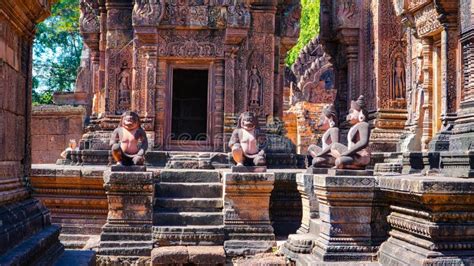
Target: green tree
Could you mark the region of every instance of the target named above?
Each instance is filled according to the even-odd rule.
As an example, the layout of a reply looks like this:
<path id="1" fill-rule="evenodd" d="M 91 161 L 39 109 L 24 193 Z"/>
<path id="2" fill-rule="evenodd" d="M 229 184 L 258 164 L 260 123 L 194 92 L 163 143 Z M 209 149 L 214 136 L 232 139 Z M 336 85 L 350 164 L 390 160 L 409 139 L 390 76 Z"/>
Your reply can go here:
<path id="1" fill-rule="evenodd" d="M 33 48 L 33 104 L 45 104 L 52 103 L 52 94 L 57 91 L 70 91 L 73 89 L 80 61 L 80 57 L 82 48 L 82 41 L 79 32 L 79 17 L 80 13 L 79 4 L 79 0 L 59 0 L 52 8 L 52 14 L 48 19 L 38 25 Z"/>
<path id="2" fill-rule="evenodd" d="M 301 10 L 300 31 L 300 35 L 297 43 L 288 53 L 286 60 L 286 64 L 289 66 L 293 64 L 298 56 L 303 47 L 313 39 L 319 32 L 319 18 L 320 4 L 320 0 L 301 0 Z"/>

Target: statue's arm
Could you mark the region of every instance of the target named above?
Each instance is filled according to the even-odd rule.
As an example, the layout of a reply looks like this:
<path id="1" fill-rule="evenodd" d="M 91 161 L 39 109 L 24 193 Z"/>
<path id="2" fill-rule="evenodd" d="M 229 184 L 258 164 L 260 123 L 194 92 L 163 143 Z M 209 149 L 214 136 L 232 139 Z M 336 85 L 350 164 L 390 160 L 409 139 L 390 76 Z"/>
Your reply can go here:
<path id="1" fill-rule="evenodd" d="M 351 156 L 368 146 L 369 140 L 369 126 L 366 122 L 358 128 L 359 134 L 359 141 L 352 146 L 349 150 L 341 154 L 343 156 Z"/>
<path id="2" fill-rule="evenodd" d="M 109 145 L 111 146 L 119 142 L 120 138 L 120 136 L 121 128 L 119 127 L 120 128 L 116 128 L 113 132 L 110 139 Z"/>
<path id="3" fill-rule="evenodd" d="M 143 156 L 147 150 L 148 148 L 148 141 L 146 133 L 141 127 L 139 130 L 141 142 L 140 148 L 137 154 L 135 155 L 139 156 Z"/>
<path id="4" fill-rule="evenodd" d="M 333 128 L 330 133 L 330 137 L 332 142 L 330 145 L 326 145 L 326 146 L 321 152 L 317 154 L 318 157 L 326 154 L 330 152 L 331 150 L 332 145 L 339 142 L 339 129 L 337 128 Z"/>
<path id="5" fill-rule="evenodd" d="M 239 143 L 240 143 L 239 136 L 239 129 L 234 129 L 234 131 L 232 133 L 231 137 L 229 141 L 229 148 L 232 148 L 234 144 Z"/>

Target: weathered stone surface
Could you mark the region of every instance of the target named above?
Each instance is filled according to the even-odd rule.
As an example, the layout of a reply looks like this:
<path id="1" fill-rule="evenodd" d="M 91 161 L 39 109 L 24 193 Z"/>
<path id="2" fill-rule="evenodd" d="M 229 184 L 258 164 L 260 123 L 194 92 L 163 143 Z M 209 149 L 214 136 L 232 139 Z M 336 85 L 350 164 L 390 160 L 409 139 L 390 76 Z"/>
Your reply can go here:
<path id="1" fill-rule="evenodd" d="M 83 107 L 61 106 L 45 105 L 47 106 L 34 106 L 32 109 L 32 128 L 35 128 L 32 132 L 32 163 L 38 164 L 47 163 L 54 163 L 60 156 L 61 152 L 68 148 L 69 140 L 73 139 L 78 142 L 81 139 L 86 111 Z"/>
<path id="2" fill-rule="evenodd" d="M 162 247 L 154 248 L 151 253 L 151 259 L 152 265 L 158 265 L 181 264 L 185 264 L 189 262 L 188 248 L 185 246 L 175 246 L 171 247 Z"/>
<path id="3" fill-rule="evenodd" d="M 412 176 L 402 176 L 395 179 L 390 177 L 379 177 L 379 185 L 381 190 L 387 198 L 391 208 L 387 220 L 391 227 L 390 238 L 380 246 L 379 261 L 383 264 L 410 264 L 414 265 L 431 264 L 436 265 L 451 264 L 455 265 L 470 264 L 474 263 L 474 254 L 472 247 L 474 240 L 473 230 L 474 226 L 473 213 L 474 209 L 473 202 L 474 195 L 473 190 L 474 182 L 470 180 L 453 178 Z M 423 211 L 419 211 L 422 207 Z"/>
<path id="4" fill-rule="evenodd" d="M 222 245 L 224 240 L 223 219 L 223 187 L 221 180 L 220 173 L 215 170 L 185 170 L 163 169 L 157 175 L 155 180 L 159 181 L 156 185 L 156 191 L 154 211 L 154 221 L 153 236 L 155 244 L 159 246 L 176 245 Z"/>
<path id="5" fill-rule="evenodd" d="M 232 165 L 231 170 L 233 173 L 263 173 L 267 171 L 267 167 L 265 166 L 233 166 Z"/>
<path id="6" fill-rule="evenodd" d="M 212 264 L 214 265 L 219 264 L 224 265 L 226 260 L 224 249 L 220 246 L 189 246 L 188 249 L 189 258 L 189 262 L 195 264 Z"/>
<path id="7" fill-rule="evenodd" d="M 123 165 L 112 165 L 110 170 L 113 172 L 146 172 L 146 166 L 140 165 L 125 166 Z"/>
<path id="8" fill-rule="evenodd" d="M 103 172 L 106 167 L 98 167 L 86 169 L 74 166 L 37 165 L 33 165 L 30 178 L 32 187 L 34 188 L 33 196 L 41 201 L 51 212 L 51 223 L 61 225 L 61 242 L 68 248 L 82 248 L 93 235 L 99 235 L 102 227 L 106 221 L 108 209 L 107 199 L 103 185 Z"/>

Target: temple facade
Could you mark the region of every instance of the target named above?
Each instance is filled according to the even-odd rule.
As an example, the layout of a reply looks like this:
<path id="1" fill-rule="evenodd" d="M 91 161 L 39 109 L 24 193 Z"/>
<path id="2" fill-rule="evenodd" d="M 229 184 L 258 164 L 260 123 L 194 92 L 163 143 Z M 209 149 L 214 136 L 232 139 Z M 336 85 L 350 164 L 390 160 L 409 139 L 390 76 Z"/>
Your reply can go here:
<path id="1" fill-rule="evenodd" d="M 257 113 L 262 121 L 262 127 L 282 117 L 282 105 L 284 58 L 287 51 L 296 43 L 299 33 L 300 6 L 297 1 L 162 1 L 81 0 L 81 33 L 88 51 L 87 63 L 81 67 L 79 83 L 81 92 L 87 92 L 92 103 L 90 111 L 94 131 L 107 131 L 117 127 L 117 117 L 126 110 L 133 110 L 139 113 L 150 140 L 151 145 L 156 150 L 222 151 L 226 149 L 226 143 L 237 117 L 241 112 L 249 110 Z M 81 145 L 83 149 L 103 149 L 97 133 L 86 135 Z"/>

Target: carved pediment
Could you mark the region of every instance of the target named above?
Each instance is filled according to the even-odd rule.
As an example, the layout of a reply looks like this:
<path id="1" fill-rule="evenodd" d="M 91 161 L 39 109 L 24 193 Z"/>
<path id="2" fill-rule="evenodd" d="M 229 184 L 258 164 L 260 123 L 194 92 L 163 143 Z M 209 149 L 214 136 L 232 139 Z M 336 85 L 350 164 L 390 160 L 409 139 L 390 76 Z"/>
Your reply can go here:
<path id="1" fill-rule="evenodd" d="M 419 36 L 424 36 L 429 35 L 434 32 L 441 28 L 441 24 L 438 18 L 440 15 L 433 4 L 428 4 L 430 5 L 425 6 L 414 14 L 415 24 L 417 32 Z"/>

